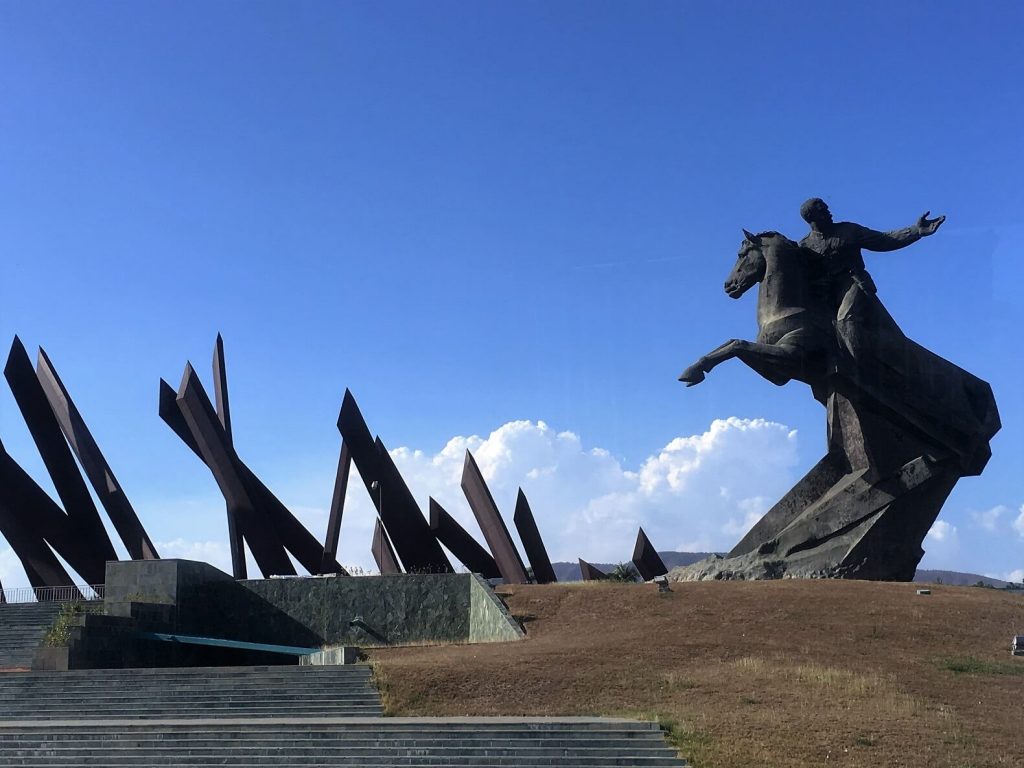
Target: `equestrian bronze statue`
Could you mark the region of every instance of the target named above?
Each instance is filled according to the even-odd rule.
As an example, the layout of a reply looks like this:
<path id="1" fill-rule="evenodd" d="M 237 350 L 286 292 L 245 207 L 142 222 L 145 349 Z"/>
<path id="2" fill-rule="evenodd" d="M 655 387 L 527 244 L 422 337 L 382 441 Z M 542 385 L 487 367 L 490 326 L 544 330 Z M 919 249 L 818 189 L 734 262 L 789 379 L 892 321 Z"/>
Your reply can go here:
<path id="1" fill-rule="evenodd" d="M 922 542 L 959 477 L 980 474 L 991 454 L 988 443 L 1001 426 L 990 385 L 907 338 L 879 300 L 874 282 L 866 271 L 861 250 L 893 251 L 935 233 L 946 218 L 921 216 L 914 226 L 883 233 L 849 222 L 834 222 L 826 203 L 815 197 L 800 208 L 811 229 L 799 244 L 776 232 L 744 233 L 736 264 L 725 283 L 725 292 L 734 299 L 758 284 L 758 335 L 754 341 L 732 339 L 702 356 L 678 378 L 689 386 L 697 385 L 719 364 L 735 357 L 776 386 L 795 380 L 806 384 L 827 410 L 828 452 L 743 538 L 725 557 L 714 557 L 672 572 L 678 579 L 816 577 L 911 580 L 923 553 Z"/>

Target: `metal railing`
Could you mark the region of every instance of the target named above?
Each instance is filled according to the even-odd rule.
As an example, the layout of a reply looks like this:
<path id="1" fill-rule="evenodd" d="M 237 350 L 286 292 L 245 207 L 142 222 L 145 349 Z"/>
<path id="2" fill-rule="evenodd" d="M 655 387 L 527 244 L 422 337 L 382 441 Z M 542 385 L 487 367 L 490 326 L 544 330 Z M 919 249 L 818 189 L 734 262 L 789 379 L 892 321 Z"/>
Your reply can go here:
<path id="1" fill-rule="evenodd" d="M 101 600 L 104 595 L 104 585 L 80 585 L 49 587 L 31 587 L 5 588 L 0 591 L 0 603 L 14 604 L 40 602 L 67 602 Z"/>

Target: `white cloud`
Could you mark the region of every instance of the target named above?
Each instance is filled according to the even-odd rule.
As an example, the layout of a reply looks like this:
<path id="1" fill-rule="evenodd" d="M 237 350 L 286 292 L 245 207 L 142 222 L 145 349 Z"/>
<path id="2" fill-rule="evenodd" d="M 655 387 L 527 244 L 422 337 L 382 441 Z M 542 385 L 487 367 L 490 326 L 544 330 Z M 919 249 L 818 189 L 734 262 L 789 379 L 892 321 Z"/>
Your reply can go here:
<path id="1" fill-rule="evenodd" d="M 484 541 L 460 487 L 465 451 L 471 450 L 514 537 L 513 515 L 517 489 L 523 487 L 553 560 L 628 561 L 638 529 L 642 525 L 656 547 L 663 550 L 720 551 L 729 549 L 797 479 L 797 432 L 773 421 L 733 418 L 714 420 L 705 432 L 676 438 L 632 468 L 604 448 L 587 446 L 575 432 L 555 430 L 543 421 L 511 421 L 485 436 L 454 436 L 436 454 L 401 446 L 390 452 L 426 515 L 428 496 L 434 496 L 477 540 Z M 193 504 L 194 516 L 210 528 L 195 530 L 193 538 L 177 537 L 155 542 L 162 557 L 202 560 L 231 573 L 230 556 L 221 502 L 216 498 Z M 376 514 L 354 467 L 344 508 L 339 561 L 348 566 L 375 569 L 369 549 Z M 318 539 L 322 537 L 328 510 L 318 507 L 285 503 Z M 12 573 L 11 587 L 25 582 L 14 554 L 7 550 L 0 551 L 0 579 Z M 249 574 L 258 573 L 249 556 Z M 173 510 L 165 510 L 167 519 L 174 519 Z"/>
<path id="2" fill-rule="evenodd" d="M 1019 583 L 1024 581 L 1024 568 L 1013 570 L 999 578 L 1005 581 Z"/>
<path id="3" fill-rule="evenodd" d="M 970 511 L 970 517 L 978 527 L 990 532 L 996 532 L 998 521 L 1003 514 L 1010 511 L 1005 505 L 998 505 L 988 510 L 982 511 Z"/>
<path id="4" fill-rule="evenodd" d="M 957 527 L 943 520 L 936 520 L 926 536 L 926 539 L 934 542 L 945 543 L 950 543 L 956 540 L 957 536 Z"/>
<path id="5" fill-rule="evenodd" d="M 573 560 L 620 561 L 629 559 L 638 527 L 642 526 L 658 549 L 726 550 L 792 485 L 797 461 L 797 433 L 773 421 L 734 418 L 714 421 L 705 433 L 675 439 L 634 469 L 626 467 L 606 449 L 585 446 L 579 436 L 569 431 L 557 432 L 544 422 L 518 421 L 506 423 L 486 437 L 453 437 L 436 455 L 401 447 L 391 452 L 397 465 L 421 504 L 432 495 L 477 538 L 480 532 L 459 487 L 465 450 L 471 450 L 510 528 L 517 487 L 523 486 L 553 560 Z"/>
<path id="6" fill-rule="evenodd" d="M 1013 527 L 1021 537 L 1024 537 L 1024 505 L 1022 505 L 1018 516 L 1013 523 Z"/>
<path id="7" fill-rule="evenodd" d="M 944 520 L 936 520 L 927 534 L 923 546 L 926 551 L 921 563 L 920 568 L 933 569 L 961 570 L 961 566 L 959 533 L 956 526 Z"/>
<path id="8" fill-rule="evenodd" d="M 227 541 L 192 541 L 182 538 L 178 538 L 170 541 L 154 543 L 161 557 L 165 559 L 184 559 L 205 562 L 229 574 L 232 572 L 230 548 Z"/>

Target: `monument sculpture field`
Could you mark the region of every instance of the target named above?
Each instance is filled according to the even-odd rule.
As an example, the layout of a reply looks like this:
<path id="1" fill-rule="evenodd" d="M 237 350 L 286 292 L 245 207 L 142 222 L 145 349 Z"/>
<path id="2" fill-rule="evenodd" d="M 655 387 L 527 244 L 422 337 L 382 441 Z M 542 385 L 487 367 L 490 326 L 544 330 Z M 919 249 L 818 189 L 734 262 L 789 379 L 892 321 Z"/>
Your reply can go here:
<path id="1" fill-rule="evenodd" d="M 723 286 L 732 299 L 759 283 L 757 311 L 758 331 L 756 341 L 731 340 L 701 357 L 678 378 L 689 386 L 697 385 L 716 365 L 735 357 L 777 386 L 794 380 L 808 384 L 814 397 L 827 408 L 827 453 L 727 554 L 672 571 L 678 580 L 808 577 L 911 580 L 923 553 L 922 542 L 958 479 L 981 473 L 991 454 L 988 442 L 1001 426 L 990 385 L 907 338 L 876 296 L 876 287 L 866 270 L 861 251 L 893 251 L 935 233 L 946 218 L 921 216 L 914 226 L 883 233 L 849 222 L 834 222 L 826 203 L 815 197 L 800 208 L 811 230 L 798 244 L 776 232 L 746 233 L 735 266 Z"/>

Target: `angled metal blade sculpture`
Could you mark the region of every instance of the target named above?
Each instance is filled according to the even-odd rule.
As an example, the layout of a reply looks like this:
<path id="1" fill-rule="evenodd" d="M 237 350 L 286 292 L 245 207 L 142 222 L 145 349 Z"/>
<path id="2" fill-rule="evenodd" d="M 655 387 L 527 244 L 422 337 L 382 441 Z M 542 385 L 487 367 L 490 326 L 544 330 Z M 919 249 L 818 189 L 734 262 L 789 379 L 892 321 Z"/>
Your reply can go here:
<path id="1" fill-rule="evenodd" d="M 659 576 L 665 575 L 668 571 L 662 560 L 641 527 L 639 530 L 632 557 L 632 562 L 643 580 L 649 581 Z"/>
<path id="2" fill-rule="evenodd" d="M 461 562 L 472 572 L 478 573 L 485 578 L 498 578 L 501 574 L 494 559 L 432 496 L 429 501 L 430 528 L 438 540 Z"/>
<path id="3" fill-rule="evenodd" d="M 223 339 L 218 335 L 213 358 L 216 409 L 191 366 L 187 366 L 179 392 L 160 379 L 159 415 L 188 447 L 211 469 L 226 499 L 233 573 L 237 579 L 246 577 L 245 546 L 247 542 L 264 576 L 295 574 L 294 567 L 288 557 L 288 552 L 311 574 L 346 573 L 336 559 L 337 542 L 329 552 L 295 517 L 238 456 L 233 446 Z"/>
<path id="4" fill-rule="evenodd" d="M 79 559 L 79 564 L 86 568 L 86 573 L 72 565 L 82 577 L 93 583 L 103 583 L 106 561 L 118 559 L 116 554 L 50 405 L 22 343 L 16 335 L 4 371 L 5 376 L 66 512 L 67 526 L 74 534 L 73 551 L 83 553 L 84 557 Z"/>
<path id="5" fill-rule="evenodd" d="M 99 568 L 104 565 L 85 544 L 63 510 L 49 496 L 15 461 L 0 444 L 0 500 L 27 533 L 31 532 L 39 542 L 47 541 L 74 570 L 89 580 L 99 572 Z M 10 540 L 11 544 L 28 570 L 31 554 L 23 555 Z M 38 584 L 33 586 L 63 586 L 67 582 Z"/>
<path id="6" fill-rule="evenodd" d="M 372 543 L 372 552 L 381 575 L 400 574 L 402 570 L 390 539 L 381 523 L 380 518 L 377 518 L 375 525 Z"/>
<path id="7" fill-rule="evenodd" d="M 585 581 L 594 581 L 607 579 L 607 574 L 588 562 L 581 558 L 578 560 L 582 578 Z"/>
<path id="8" fill-rule="evenodd" d="M 555 573 L 528 501 L 521 487 L 518 491 L 516 506 L 513 519 L 531 567 L 535 583 L 542 584 L 557 582 Z"/>
<path id="9" fill-rule="evenodd" d="M 187 365 L 175 400 L 204 460 L 214 477 L 235 517 L 235 521 L 248 543 L 254 558 L 266 578 L 272 575 L 295 575 L 295 570 L 273 528 L 265 509 L 260 508 L 255 501 L 238 466 L 241 462 L 228 442 L 212 405 L 191 365 Z"/>
<path id="10" fill-rule="evenodd" d="M 88 570 L 92 562 L 88 553 L 74 547 L 74 536 L 67 535 L 69 529 L 67 516 L 13 459 L 0 442 L 0 531 L 21 562 L 32 587 L 36 588 L 74 585 L 74 581 L 60 562 L 45 539 L 49 534 L 53 547 L 61 549 L 72 568 Z"/>
<path id="11" fill-rule="evenodd" d="M 397 555 L 409 573 L 453 573 L 450 562 L 436 539 L 415 500 L 381 441 L 373 438 L 351 392 L 346 389 L 338 420 L 338 429 L 365 486 L 390 537 Z M 374 482 L 378 483 L 377 491 L 370 488 Z"/>
<path id="12" fill-rule="evenodd" d="M 523 584 L 529 581 L 524 565 L 483 477 L 471 453 L 467 450 L 464 465 L 461 486 L 499 569 L 502 579 L 508 584 Z"/>
<path id="13" fill-rule="evenodd" d="M 158 559 L 157 551 L 137 515 L 44 350 L 40 347 L 37 363 L 37 377 L 61 428 L 95 492 L 108 515 L 131 558 L 137 560 Z"/>
<path id="14" fill-rule="evenodd" d="M 224 346 L 222 335 L 218 333 L 215 344 L 212 367 L 213 368 L 215 403 L 217 415 L 223 428 L 226 439 L 229 444 L 233 444 L 229 401 Z"/>
<path id="15" fill-rule="evenodd" d="M 342 441 L 331 504 L 323 552 L 324 563 L 321 567 L 321 573 L 328 573 L 328 562 L 336 562 L 337 553 L 340 540 L 340 530 L 352 461 L 347 445 Z"/>

